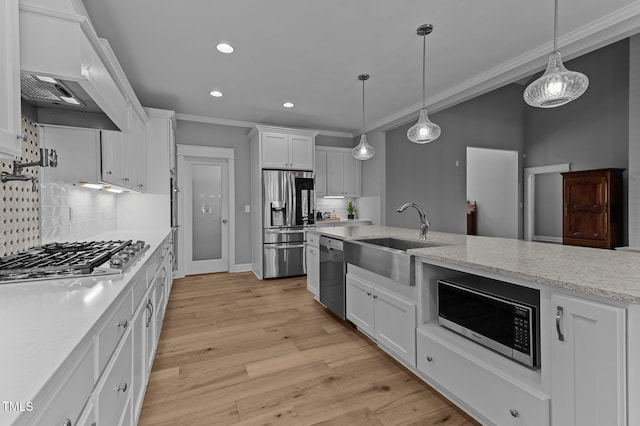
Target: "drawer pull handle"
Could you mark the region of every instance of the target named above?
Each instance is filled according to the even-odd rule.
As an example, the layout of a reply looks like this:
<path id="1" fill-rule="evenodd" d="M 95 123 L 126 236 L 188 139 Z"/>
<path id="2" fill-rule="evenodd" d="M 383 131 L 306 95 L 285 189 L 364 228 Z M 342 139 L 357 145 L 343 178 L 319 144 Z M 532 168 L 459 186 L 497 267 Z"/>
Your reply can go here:
<path id="1" fill-rule="evenodd" d="M 515 418 L 519 417 L 519 412 L 515 409 L 510 409 L 510 414 Z"/>
<path id="2" fill-rule="evenodd" d="M 118 329 L 119 327 L 123 327 L 125 330 L 128 326 L 128 320 L 124 320 L 124 321 L 118 323 L 117 325 Z"/>
<path id="3" fill-rule="evenodd" d="M 125 382 L 124 384 L 117 387 L 116 390 L 117 392 L 121 392 L 125 393 L 126 392 L 128 388 L 128 384 Z"/>
<path id="4" fill-rule="evenodd" d="M 373 298 L 376 299 L 379 297 L 377 295 L 373 295 Z"/>
<path id="5" fill-rule="evenodd" d="M 556 320 L 556 328 L 558 336 L 558 340 L 560 341 L 564 341 L 565 340 L 564 335 L 561 329 L 561 322 L 563 315 L 563 309 L 562 305 L 557 307 Z"/>
<path id="6" fill-rule="evenodd" d="M 67 418 L 63 421 L 62 426 L 72 426 L 72 424 L 71 420 Z"/>
<path id="7" fill-rule="evenodd" d="M 430 356 L 426 356 L 428 357 L 426 358 L 428 362 L 432 362 L 433 360 L 434 359 Z"/>
<path id="8" fill-rule="evenodd" d="M 373 294 L 371 292 L 367 292 L 367 296 L 371 296 Z"/>

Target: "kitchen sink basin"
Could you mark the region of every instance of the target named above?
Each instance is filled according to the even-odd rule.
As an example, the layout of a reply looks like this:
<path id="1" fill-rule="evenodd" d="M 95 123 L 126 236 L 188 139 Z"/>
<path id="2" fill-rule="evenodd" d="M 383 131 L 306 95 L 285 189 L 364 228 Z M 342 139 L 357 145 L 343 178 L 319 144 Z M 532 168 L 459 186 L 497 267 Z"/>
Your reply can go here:
<path id="1" fill-rule="evenodd" d="M 414 240 L 410 240 L 388 237 L 384 238 L 380 238 L 360 240 L 359 241 L 366 244 L 370 244 L 374 245 L 388 248 L 396 250 L 405 251 L 410 249 L 425 248 L 437 246 L 436 244 L 431 243 L 424 241 Z"/>
<path id="2" fill-rule="evenodd" d="M 379 238 L 343 241 L 345 262 L 362 268 L 369 271 L 389 278 L 398 283 L 411 286 L 415 285 L 415 256 L 406 252 L 410 249 L 414 249 L 434 247 L 439 245 L 423 241 L 387 237 Z"/>

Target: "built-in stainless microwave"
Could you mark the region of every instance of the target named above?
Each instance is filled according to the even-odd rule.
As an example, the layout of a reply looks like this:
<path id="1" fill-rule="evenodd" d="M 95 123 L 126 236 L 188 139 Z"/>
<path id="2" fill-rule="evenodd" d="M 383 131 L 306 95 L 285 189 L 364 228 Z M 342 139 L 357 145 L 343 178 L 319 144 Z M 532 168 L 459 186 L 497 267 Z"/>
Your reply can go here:
<path id="1" fill-rule="evenodd" d="M 472 275 L 450 279 L 438 279 L 438 320 L 439 324 L 512 359 L 530 367 L 540 366 L 539 340 L 539 315 L 540 295 L 538 290 Z"/>

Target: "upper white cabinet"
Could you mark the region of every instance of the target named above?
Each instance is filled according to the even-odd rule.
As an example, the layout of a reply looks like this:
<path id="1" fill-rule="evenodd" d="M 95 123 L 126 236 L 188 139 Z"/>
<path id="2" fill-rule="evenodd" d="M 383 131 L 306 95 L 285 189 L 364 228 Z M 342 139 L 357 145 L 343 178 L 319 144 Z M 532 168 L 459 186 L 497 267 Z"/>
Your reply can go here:
<path id="1" fill-rule="evenodd" d="M 316 150 L 316 156 L 326 157 L 319 161 L 316 161 L 316 188 L 320 188 L 324 190 L 320 194 L 316 190 L 316 195 L 325 196 L 323 195 L 334 196 L 357 197 L 361 196 L 361 161 L 357 160 L 352 156 L 350 148 L 340 148 L 318 147 Z M 324 170 L 320 168 L 324 166 Z"/>
<path id="2" fill-rule="evenodd" d="M 314 167 L 315 175 L 315 193 L 316 197 L 321 197 L 326 195 L 326 182 L 327 152 L 323 150 L 316 149 L 315 156 L 315 169 Z"/>
<path id="3" fill-rule="evenodd" d="M 265 126 L 256 126 L 256 129 L 250 135 L 252 141 L 259 144 L 259 150 L 260 168 L 275 169 L 310 170 L 314 170 L 314 149 L 316 132 L 312 132 L 300 130 Z"/>
<path id="4" fill-rule="evenodd" d="M 552 355 L 552 425 L 569 426 L 626 425 L 626 349 L 625 310 L 618 307 L 558 294 L 554 294 L 551 298 L 555 324 L 551 343 Z"/>
<path id="5" fill-rule="evenodd" d="M 0 69 L 0 157 L 19 157 L 21 153 L 21 106 L 19 72 L 20 68 L 20 62 L 18 4 L 18 0 L 0 0 L 0 8 L 2 12 L 0 16 L 0 58 L 3 64 Z"/>

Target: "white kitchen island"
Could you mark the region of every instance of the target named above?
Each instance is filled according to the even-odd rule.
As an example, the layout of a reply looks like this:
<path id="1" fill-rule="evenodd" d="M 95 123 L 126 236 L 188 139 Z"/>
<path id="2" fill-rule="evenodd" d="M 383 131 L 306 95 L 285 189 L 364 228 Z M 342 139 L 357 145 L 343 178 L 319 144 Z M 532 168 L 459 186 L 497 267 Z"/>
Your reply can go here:
<path id="1" fill-rule="evenodd" d="M 377 344 L 412 371 L 483 423 L 506 425 L 640 425 L 640 407 L 633 402 L 640 399 L 640 302 L 640 256 L 636 253 L 547 244 L 505 239 L 430 232 L 426 239 L 437 246 L 407 251 L 416 256 L 416 287 L 404 286 L 353 265 L 347 265 L 347 312 L 350 305 L 349 294 L 386 294 L 395 298 L 398 309 L 391 312 L 396 317 L 380 319 L 375 299 L 372 325 L 396 321 L 397 329 L 385 330 L 385 339 Z M 440 326 L 437 321 L 436 291 L 438 279 L 450 277 L 462 272 L 540 290 L 540 368 L 528 368 Z M 317 229 L 310 232 L 348 240 L 385 237 L 417 239 L 418 231 L 391 227 L 367 226 L 360 227 Z M 562 310 L 560 319 L 565 339 L 560 341 L 556 326 L 556 316 Z M 356 314 L 356 326 L 370 336 L 376 332 L 364 327 Z M 360 298 L 353 309 L 360 315 L 364 298 Z M 405 306 L 413 305 L 415 312 Z"/>
<path id="2" fill-rule="evenodd" d="M 3 405 L 0 409 L 0 425 L 64 424 L 67 418 L 74 424 L 134 424 L 142 399 L 161 327 L 162 305 L 166 303 L 171 284 L 171 234 L 169 229 L 155 231 L 111 232 L 95 236 L 91 240 L 144 240 L 150 247 L 138 261 L 122 274 L 92 277 L 50 280 L 0 285 L 0 365 L 0 399 Z M 147 306 L 155 305 L 155 317 Z"/>

